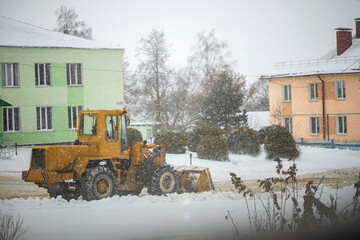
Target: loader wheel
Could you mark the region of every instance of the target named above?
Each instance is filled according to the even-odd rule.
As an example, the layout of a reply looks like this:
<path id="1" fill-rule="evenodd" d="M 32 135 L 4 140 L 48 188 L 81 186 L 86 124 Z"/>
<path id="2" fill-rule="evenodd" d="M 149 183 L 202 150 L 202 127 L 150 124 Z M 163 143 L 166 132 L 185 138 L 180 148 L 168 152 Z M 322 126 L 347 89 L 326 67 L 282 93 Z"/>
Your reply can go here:
<path id="1" fill-rule="evenodd" d="M 159 164 L 154 167 L 154 173 L 151 179 L 151 181 L 150 185 L 148 189 L 148 193 L 154 195 L 165 195 L 169 193 L 173 193 L 178 191 L 179 186 L 179 182 L 177 174 L 176 174 L 174 169 L 168 165 L 164 164 Z"/>
<path id="2" fill-rule="evenodd" d="M 91 200 L 97 200 L 108 197 L 112 196 L 114 192 L 114 188 L 115 178 L 113 173 L 108 169 L 102 166 L 91 168 L 87 170 L 81 180 L 80 185 L 81 192 L 83 199 L 88 201 Z"/>

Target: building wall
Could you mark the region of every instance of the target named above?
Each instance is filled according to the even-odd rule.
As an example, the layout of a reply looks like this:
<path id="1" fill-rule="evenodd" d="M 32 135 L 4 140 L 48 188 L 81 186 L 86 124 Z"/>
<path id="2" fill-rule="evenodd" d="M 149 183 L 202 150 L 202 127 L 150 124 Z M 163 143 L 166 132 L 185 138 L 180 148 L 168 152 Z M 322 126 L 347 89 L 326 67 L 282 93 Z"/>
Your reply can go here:
<path id="1" fill-rule="evenodd" d="M 124 51 L 120 49 L 111 50 L 89 49 L 51 48 L 28 48 L 0 47 L 0 62 L 11 63 L 19 63 L 20 87 L 8 88 L 0 88 L 0 97 L 14 106 L 20 108 L 21 122 L 21 131 L 17 133 L 3 133 L 3 121 L 2 110 L 0 116 L 0 134 L 4 134 L 4 138 L 19 144 L 31 144 L 73 141 L 76 137 L 76 132 L 68 128 L 68 106 L 84 106 L 84 109 L 88 108 L 93 109 L 109 109 L 122 108 L 123 96 L 122 57 Z M 38 131 L 36 123 L 36 107 L 53 106 L 53 130 L 49 131 Z M 48 87 L 35 87 L 35 63 L 51 63 L 51 67 L 52 85 Z M 82 86 L 67 86 L 66 63 L 82 63 Z"/>
<path id="2" fill-rule="evenodd" d="M 325 140 L 332 139 L 343 142 L 347 142 L 360 141 L 360 74 L 339 74 L 337 75 L 324 75 L 320 77 L 324 81 L 325 93 L 325 127 L 323 120 L 322 84 L 320 80 L 317 76 L 313 76 L 277 79 L 273 79 L 269 80 L 270 112 L 270 120 L 271 124 L 283 124 L 283 118 L 288 117 L 292 117 L 293 129 L 293 135 L 295 139 L 303 138 L 310 141 L 324 141 L 324 129 L 325 131 Z M 336 116 L 346 116 L 347 120 L 347 135 L 340 135 L 336 133 Z M 335 100 L 335 81 L 345 81 L 346 100 Z M 281 85 L 291 84 L 292 102 L 282 102 Z M 319 124 L 320 128 L 319 135 L 310 135 L 310 117 L 319 117 Z M 309 83 L 318 83 L 318 97 L 317 101 L 309 101 Z"/>
<path id="3" fill-rule="evenodd" d="M 131 128 L 133 128 L 141 132 L 143 139 L 144 140 L 148 140 L 146 141 L 151 142 L 153 137 L 156 137 L 153 134 L 153 129 L 152 125 L 148 124 L 150 125 L 142 124 L 138 124 L 134 123 L 136 124 L 132 124 L 128 127 Z M 151 133 L 151 137 L 149 139 L 148 136 L 148 131 L 152 132 Z"/>

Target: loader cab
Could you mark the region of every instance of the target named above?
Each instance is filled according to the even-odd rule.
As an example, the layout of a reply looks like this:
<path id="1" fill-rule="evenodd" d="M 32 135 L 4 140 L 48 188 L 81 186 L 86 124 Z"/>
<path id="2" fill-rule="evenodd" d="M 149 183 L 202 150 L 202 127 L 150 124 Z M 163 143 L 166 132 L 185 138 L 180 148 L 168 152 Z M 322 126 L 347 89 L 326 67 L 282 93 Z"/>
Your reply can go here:
<path id="1" fill-rule="evenodd" d="M 100 157 L 116 157 L 128 154 L 127 125 L 126 111 L 116 110 L 87 110 L 85 111 L 81 111 L 79 115 L 79 120 L 78 139 L 80 144 L 93 145 L 99 146 L 98 147 Z"/>

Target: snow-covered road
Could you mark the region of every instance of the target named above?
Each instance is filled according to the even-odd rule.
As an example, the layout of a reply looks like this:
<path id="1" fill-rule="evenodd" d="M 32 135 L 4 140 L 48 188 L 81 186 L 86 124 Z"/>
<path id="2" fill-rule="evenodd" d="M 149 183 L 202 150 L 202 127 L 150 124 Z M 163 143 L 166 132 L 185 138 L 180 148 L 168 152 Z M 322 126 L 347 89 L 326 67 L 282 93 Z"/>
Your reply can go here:
<path id="1" fill-rule="evenodd" d="M 67 202 L 60 197 L 56 199 L 39 198 L 0 200 L 0 211 L 7 211 L 12 210 L 23 217 L 24 223 L 30 229 L 25 237 L 29 239 L 233 239 L 233 229 L 230 220 L 225 220 L 228 210 L 231 214 L 243 235 L 249 228 L 248 217 L 245 202 L 241 194 L 231 192 L 170 194 L 169 196 L 153 196 L 147 195 L 139 197 L 135 196 L 118 197 L 88 202 L 80 200 Z M 193 165 L 209 167 L 213 178 L 215 182 L 229 180 L 229 172 L 233 172 L 245 179 L 257 179 L 275 175 L 275 163 L 264 158 L 264 152 L 255 157 L 236 155 L 230 155 L 230 162 L 219 162 L 197 159 L 193 153 Z M 300 158 L 296 160 L 298 166 L 298 175 L 344 168 L 360 169 L 360 151 L 338 150 L 302 147 Z M 30 148 L 19 148 L 19 155 L 10 160 L 0 160 L 0 176 L 18 176 L 21 170 L 29 169 Z M 337 194 L 339 198 L 339 209 L 351 200 L 354 189 L 352 185 L 336 190 L 325 186 L 322 196 L 328 201 L 329 194 Z M 168 154 L 167 160 L 170 164 L 179 165 L 187 165 L 189 161 L 189 153 L 180 155 Z M 284 161 L 285 168 L 292 162 Z M 335 176 L 338 171 L 332 171 Z"/>

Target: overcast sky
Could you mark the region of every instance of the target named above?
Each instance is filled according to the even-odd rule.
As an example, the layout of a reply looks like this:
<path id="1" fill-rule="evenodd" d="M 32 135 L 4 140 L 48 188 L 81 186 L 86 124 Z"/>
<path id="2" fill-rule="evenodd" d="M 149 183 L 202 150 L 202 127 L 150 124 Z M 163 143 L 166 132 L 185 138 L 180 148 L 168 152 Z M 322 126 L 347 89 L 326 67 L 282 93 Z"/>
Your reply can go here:
<path id="1" fill-rule="evenodd" d="M 199 32 L 214 29 L 217 38 L 228 43 L 234 60 L 238 62 L 236 71 L 249 76 L 256 76 L 268 73 L 271 69 L 274 61 L 294 60 L 318 58 L 335 44 L 335 27 L 342 27 L 355 28 L 354 18 L 360 17 L 360 0 L 354 0 L 190 0 L 46 0 L 0 0 L 0 15 L 50 29 L 53 29 L 56 21 L 55 11 L 63 4 L 69 7 L 75 7 L 80 19 L 86 21 L 93 29 L 93 36 L 97 41 L 115 44 L 125 49 L 125 55 L 133 66 L 135 61 L 135 50 L 141 38 L 146 37 L 151 30 L 156 28 L 164 31 L 168 42 L 172 44 L 171 64 L 178 68 L 185 65 L 188 57 L 191 53 L 191 46 L 195 44 L 195 35 Z"/>

